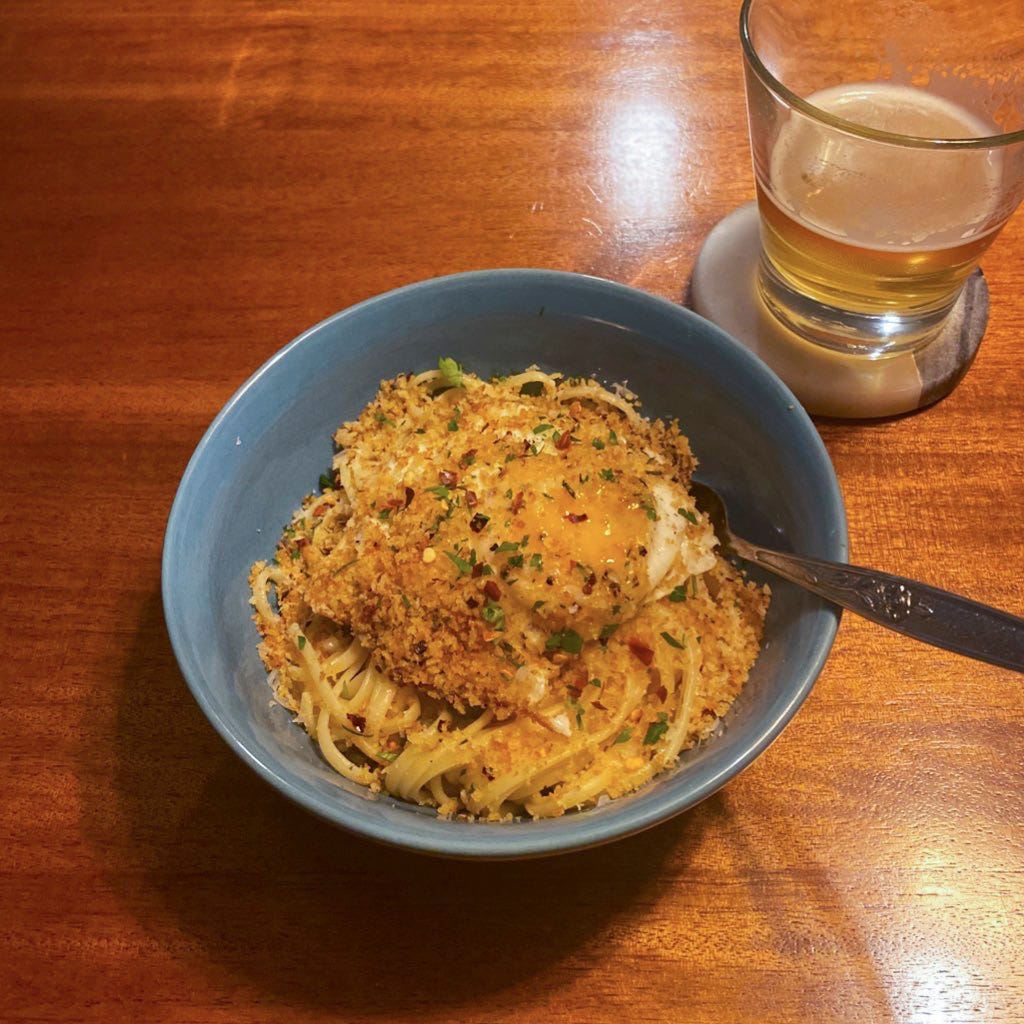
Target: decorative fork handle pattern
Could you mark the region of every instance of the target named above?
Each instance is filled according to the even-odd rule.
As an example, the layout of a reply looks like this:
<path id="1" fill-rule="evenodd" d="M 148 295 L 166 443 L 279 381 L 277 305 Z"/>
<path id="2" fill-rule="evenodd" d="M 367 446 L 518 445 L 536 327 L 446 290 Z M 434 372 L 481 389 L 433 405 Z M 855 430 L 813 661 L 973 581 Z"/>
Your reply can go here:
<path id="1" fill-rule="evenodd" d="M 913 580 L 868 569 L 773 551 L 733 537 L 733 549 L 741 556 L 835 603 L 875 622 L 916 639 L 983 661 L 1024 673 L 1024 619 L 958 595 Z"/>

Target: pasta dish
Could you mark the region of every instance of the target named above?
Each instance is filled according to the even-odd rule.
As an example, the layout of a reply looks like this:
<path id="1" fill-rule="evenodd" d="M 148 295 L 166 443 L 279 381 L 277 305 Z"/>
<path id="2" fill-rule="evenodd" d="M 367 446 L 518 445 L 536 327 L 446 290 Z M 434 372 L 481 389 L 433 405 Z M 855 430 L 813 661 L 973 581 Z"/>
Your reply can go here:
<path id="1" fill-rule="evenodd" d="M 515 816 L 552 817 L 627 794 L 675 763 L 682 750 L 708 739 L 742 687 L 759 650 L 769 595 L 716 554 L 714 533 L 687 491 L 695 460 L 677 423 L 642 418 L 629 391 L 534 370 L 484 381 L 444 358 L 436 370 L 386 381 L 358 419 L 337 430 L 334 463 L 285 528 L 272 562 L 257 562 L 249 575 L 261 654 L 278 701 L 296 715 L 333 769 L 352 782 L 454 815 L 500 820 Z"/>

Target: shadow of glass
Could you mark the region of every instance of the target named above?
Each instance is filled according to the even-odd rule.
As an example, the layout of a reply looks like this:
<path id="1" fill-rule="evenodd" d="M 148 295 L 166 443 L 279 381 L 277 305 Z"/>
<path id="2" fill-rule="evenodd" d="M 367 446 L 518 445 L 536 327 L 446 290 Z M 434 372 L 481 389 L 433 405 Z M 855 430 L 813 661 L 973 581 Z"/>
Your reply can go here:
<path id="1" fill-rule="evenodd" d="M 603 848 L 542 860 L 487 863 L 440 860 L 382 847 L 329 826 L 286 800 L 245 767 L 219 739 L 192 700 L 174 661 L 156 593 L 139 608 L 134 640 L 121 669 L 118 711 L 107 736 L 115 765 L 112 796 L 99 790 L 84 796 L 84 833 L 103 849 L 109 884 L 143 926 L 168 946 L 185 949 L 222 985 L 224 972 L 283 1002 L 337 1010 L 373 1005 L 382 1013 L 464 1004 L 529 979 L 538 995 L 558 983 L 552 965 L 592 943 L 629 909 L 652 901 L 655 884 L 671 862 L 672 875 L 683 873 L 707 826 L 723 814 L 717 798 L 656 829 Z"/>

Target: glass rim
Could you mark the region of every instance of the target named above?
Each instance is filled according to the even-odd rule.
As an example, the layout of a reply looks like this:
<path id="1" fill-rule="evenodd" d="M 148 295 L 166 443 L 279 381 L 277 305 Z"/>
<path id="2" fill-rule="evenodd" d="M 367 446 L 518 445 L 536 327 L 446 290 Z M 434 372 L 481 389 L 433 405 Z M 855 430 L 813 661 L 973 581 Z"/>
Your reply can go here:
<path id="1" fill-rule="evenodd" d="M 872 141 L 909 147 L 938 150 L 993 149 L 1024 141 L 1024 129 L 993 135 L 949 139 L 907 135 L 871 128 L 829 113 L 797 95 L 770 72 L 757 53 L 749 29 L 749 12 L 756 0 L 743 0 L 740 13 L 740 37 L 746 61 L 765 85 L 789 105 L 809 117 L 846 133 Z"/>

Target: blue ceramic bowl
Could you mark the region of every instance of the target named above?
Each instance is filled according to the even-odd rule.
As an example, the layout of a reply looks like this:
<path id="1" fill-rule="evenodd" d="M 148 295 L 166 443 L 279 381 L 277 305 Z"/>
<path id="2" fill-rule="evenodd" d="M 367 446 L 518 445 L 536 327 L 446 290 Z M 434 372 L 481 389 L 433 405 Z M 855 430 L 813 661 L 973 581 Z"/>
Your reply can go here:
<path id="1" fill-rule="evenodd" d="M 559 819 L 493 824 L 438 820 L 431 811 L 370 794 L 344 781 L 324 764 L 314 744 L 283 709 L 272 704 L 248 603 L 247 573 L 252 561 L 271 556 L 280 528 L 331 461 L 331 433 L 372 399 L 382 378 L 435 366 L 439 355 L 450 355 L 481 376 L 530 366 L 627 383 L 642 398 L 647 415 L 678 417 L 701 464 L 700 474 L 726 497 L 738 533 L 803 554 L 846 559 L 846 519 L 834 471 L 817 432 L 792 394 L 765 365 L 720 330 L 678 305 L 609 281 L 543 270 L 494 270 L 455 275 L 398 289 L 345 310 L 302 334 L 259 369 L 220 412 L 199 444 L 185 472 L 170 514 L 164 545 L 162 590 L 167 626 L 181 670 L 202 710 L 231 747 L 266 780 L 307 809 L 355 833 L 407 849 L 460 857 L 509 858 L 541 855 L 598 845 L 651 827 L 708 797 L 755 759 L 775 739 L 808 694 L 829 652 L 839 620 L 836 610 L 785 582 L 775 580 L 763 651 L 746 687 L 726 718 L 724 732 L 635 795 Z"/>

